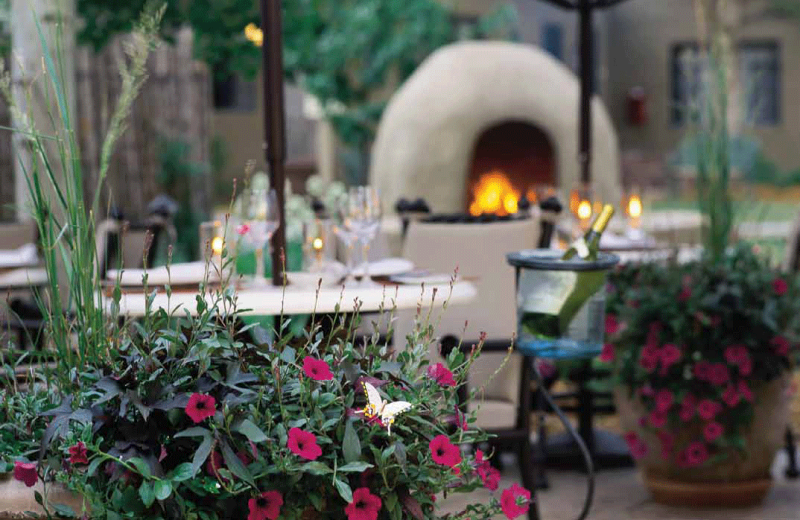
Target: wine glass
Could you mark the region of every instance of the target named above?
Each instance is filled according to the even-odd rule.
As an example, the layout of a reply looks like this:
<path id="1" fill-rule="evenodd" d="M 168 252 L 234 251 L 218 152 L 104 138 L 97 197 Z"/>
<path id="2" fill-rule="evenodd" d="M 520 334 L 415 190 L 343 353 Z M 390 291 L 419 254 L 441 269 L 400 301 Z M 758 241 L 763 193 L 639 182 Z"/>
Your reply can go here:
<path id="1" fill-rule="evenodd" d="M 343 193 L 333 201 L 333 211 L 331 211 L 332 223 L 331 228 L 334 234 L 342 243 L 345 247 L 345 253 L 346 279 L 353 277 L 354 267 L 354 248 L 357 241 L 357 236 L 349 230 L 345 224 L 347 219 L 348 197 L 347 193 Z"/>
<path id="2" fill-rule="evenodd" d="M 364 265 L 363 278 L 366 284 L 370 281 L 369 266 L 369 250 L 370 244 L 376 237 L 380 227 L 380 222 L 382 214 L 379 194 L 376 188 L 369 186 L 359 186 L 350 188 L 343 210 L 343 222 L 346 229 L 353 234 L 361 245 Z"/>
<path id="3" fill-rule="evenodd" d="M 267 285 L 265 274 L 263 254 L 264 250 L 272 236 L 279 226 L 279 211 L 277 195 L 274 189 L 248 189 L 241 194 L 241 205 L 240 222 L 237 231 L 241 238 L 247 243 L 255 247 L 256 265 L 256 272 L 253 285 L 262 286 Z"/>

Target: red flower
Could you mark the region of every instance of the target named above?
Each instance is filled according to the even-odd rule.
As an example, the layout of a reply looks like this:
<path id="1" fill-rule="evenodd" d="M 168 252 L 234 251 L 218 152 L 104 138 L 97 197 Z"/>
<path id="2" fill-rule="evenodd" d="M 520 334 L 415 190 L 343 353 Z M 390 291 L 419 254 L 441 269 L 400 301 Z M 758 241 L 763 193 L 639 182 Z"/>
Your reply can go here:
<path id="1" fill-rule="evenodd" d="M 673 404 L 674 398 L 673 393 L 668 389 L 661 389 L 656 393 L 655 398 L 655 402 L 656 410 L 660 412 L 667 412 Z"/>
<path id="2" fill-rule="evenodd" d="M 429 366 L 427 372 L 428 376 L 433 379 L 441 386 L 455 386 L 456 382 L 451 371 L 445 367 L 442 363 L 437 363 L 437 364 Z"/>
<path id="3" fill-rule="evenodd" d="M 605 343 L 603 347 L 602 351 L 599 357 L 600 361 L 606 362 L 610 362 L 614 361 L 615 357 L 615 352 L 613 344 L 609 343 Z"/>
<path id="4" fill-rule="evenodd" d="M 36 483 L 38 479 L 37 468 L 35 463 L 27 463 L 16 461 L 14 466 L 13 475 L 15 479 L 24 483 L 28 487 L 33 487 Z"/>
<path id="5" fill-rule="evenodd" d="M 664 373 L 673 365 L 680 361 L 682 353 L 680 348 L 673 344 L 665 344 L 660 351 L 659 355 L 662 365 Z"/>
<path id="6" fill-rule="evenodd" d="M 251 498 L 248 502 L 249 511 L 248 520 L 276 520 L 280 514 L 281 507 L 283 504 L 283 499 L 282 494 L 278 491 L 267 491 L 255 498 Z"/>
<path id="7" fill-rule="evenodd" d="M 705 444 L 699 441 L 695 441 L 686 448 L 686 461 L 689 466 L 696 466 L 704 463 L 708 458 L 709 454 Z"/>
<path id="8" fill-rule="evenodd" d="M 333 379 L 333 374 L 330 370 L 329 366 L 325 361 L 316 359 L 310 356 L 306 356 L 303 361 L 303 369 L 306 376 L 316 381 L 328 381 Z"/>
<path id="9" fill-rule="evenodd" d="M 719 403 L 712 401 L 708 399 L 704 399 L 699 402 L 697 408 L 697 412 L 700 417 L 705 420 L 711 420 L 721 411 L 722 407 Z"/>
<path id="10" fill-rule="evenodd" d="M 557 370 L 556 366 L 552 363 L 548 361 L 540 359 L 536 359 L 536 366 L 538 370 L 540 375 L 545 379 L 549 379 L 557 374 Z"/>
<path id="11" fill-rule="evenodd" d="M 607 314 L 605 320 L 605 332 L 606 336 L 611 336 L 617 333 L 619 329 L 619 324 L 615 315 L 611 314 Z"/>
<path id="12" fill-rule="evenodd" d="M 691 298 L 692 292 L 691 287 L 687 286 L 684 286 L 678 296 L 678 300 L 681 302 L 686 302 Z"/>
<path id="13" fill-rule="evenodd" d="M 438 464 L 453 468 L 461 462 L 461 454 L 459 448 L 450 442 L 449 438 L 445 435 L 439 435 L 430 441 L 429 446 L 433 460 Z"/>
<path id="14" fill-rule="evenodd" d="M 185 409 L 185 411 L 194 423 L 199 423 L 215 414 L 216 410 L 216 402 L 213 397 L 205 394 L 196 393 L 191 396 Z"/>
<path id="15" fill-rule="evenodd" d="M 739 393 L 736 388 L 732 385 L 728 385 L 722 396 L 722 400 L 731 408 L 735 407 L 740 403 L 741 397 Z"/>
<path id="16" fill-rule="evenodd" d="M 788 356 L 790 349 L 790 343 L 785 337 L 781 336 L 774 336 L 770 341 L 770 345 L 774 348 L 776 353 L 781 356 Z"/>
<path id="17" fill-rule="evenodd" d="M 694 365 L 693 370 L 694 375 L 698 380 L 705 381 L 709 380 L 712 364 L 706 361 L 699 361 Z"/>
<path id="18" fill-rule="evenodd" d="M 502 493 L 501 498 L 501 508 L 507 518 L 511 520 L 528 512 L 530 503 L 531 495 L 529 491 L 521 487 L 517 484 L 513 484 L 510 488 L 505 489 Z"/>
<path id="19" fill-rule="evenodd" d="M 240 235 L 244 235 L 248 234 L 250 230 L 250 226 L 247 224 L 242 224 L 238 226 L 237 225 L 236 232 Z"/>
<path id="20" fill-rule="evenodd" d="M 639 363 L 646 371 L 650 373 L 656 370 L 660 358 L 658 349 L 653 345 L 646 345 L 641 351 Z"/>
<path id="21" fill-rule="evenodd" d="M 85 445 L 81 440 L 77 444 L 69 448 L 68 451 L 70 455 L 69 459 L 69 463 L 73 465 L 78 464 L 88 464 L 87 451 Z"/>
<path id="22" fill-rule="evenodd" d="M 496 468 L 492 467 L 489 461 L 483 458 L 483 453 L 479 448 L 476 453 L 476 460 L 477 466 L 476 470 L 482 480 L 485 487 L 494 492 L 499 486 L 500 477 L 501 477 L 500 473 Z"/>
<path id="23" fill-rule="evenodd" d="M 647 444 L 639 438 L 635 432 L 628 432 L 624 437 L 633 458 L 638 459 L 642 458 L 648 453 Z"/>
<path id="24" fill-rule="evenodd" d="M 784 279 L 780 278 L 776 278 L 772 283 L 774 292 L 778 296 L 782 296 L 787 292 L 788 288 L 788 284 Z"/>
<path id="25" fill-rule="evenodd" d="M 708 379 L 711 384 L 715 386 L 721 386 L 727 383 L 730 379 L 730 375 L 728 369 L 726 365 L 722 363 L 715 363 L 711 365 Z"/>
<path id="26" fill-rule="evenodd" d="M 362 487 L 357 489 L 353 493 L 353 501 L 346 506 L 345 510 L 348 520 L 377 520 L 379 512 L 382 506 L 381 500 L 378 496 L 371 494 L 369 488 Z"/>
<path id="27" fill-rule="evenodd" d="M 652 426 L 657 429 L 663 428 L 666 424 L 667 420 L 667 414 L 664 412 L 656 410 L 651 412 L 649 417 L 649 421 Z"/>
<path id="28" fill-rule="evenodd" d="M 458 407 L 458 405 L 455 405 L 455 422 L 457 426 L 464 431 L 468 431 L 468 423 L 466 414 L 462 413 Z"/>
<path id="29" fill-rule="evenodd" d="M 696 398 L 690 394 L 687 394 L 684 398 L 681 404 L 681 408 L 679 412 L 679 417 L 682 421 L 687 422 L 691 420 L 694 416 L 696 411 Z"/>
<path id="30" fill-rule="evenodd" d="M 731 345 L 726 348 L 724 354 L 725 359 L 729 364 L 737 366 L 749 358 L 749 354 L 746 345 Z"/>
<path id="31" fill-rule="evenodd" d="M 316 437 L 313 433 L 302 430 L 295 427 L 289 430 L 287 445 L 291 452 L 307 460 L 315 460 L 323 453 L 316 441 Z"/>
<path id="32" fill-rule="evenodd" d="M 742 398 L 749 402 L 753 402 L 754 396 L 752 392 L 744 380 L 740 380 L 737 385 L 737 389 Z"/>
<path id="33" fill-rule="evenodd" d="M 712 442 L 719 438 L 724 432 L 724 428 L 719 422 L 713 421 L 706 424 L 703 430 L 704 437 L 708 443 Z"/>

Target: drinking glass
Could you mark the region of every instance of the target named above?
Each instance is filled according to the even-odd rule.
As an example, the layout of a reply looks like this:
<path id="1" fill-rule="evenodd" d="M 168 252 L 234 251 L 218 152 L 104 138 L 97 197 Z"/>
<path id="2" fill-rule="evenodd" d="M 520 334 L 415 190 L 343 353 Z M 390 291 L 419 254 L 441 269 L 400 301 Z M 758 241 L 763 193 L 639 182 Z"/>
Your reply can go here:
<path id="1" fill-rule="evenodd" d="M 345 228 L 356 237 L 357 241 L 361 244 L 364 264 L 363 279 L 365 283 L 369 283 L 370 279 L 369 266 L 369 250 L 371 242 L 375 239 L 379 230 L 382 213 L 379 194 L 376 188 L 369 186 L 357 186 L 349 190 L 343 209 L 343 216 L 342 220 Z"/>
<path id="2" fill-rule="evenodd" d="M 237 231 L 242 240 L 255 248 L 256 264 L 256 274 L 252 284 L 259 286 L 267 285 L 263 258 L 264 248 L 269 245 L 269 241 L 279 226 L 279 212 L 277 194 L 274 189 L 248 189 L 241 194 L 241 213 L 239 217 L 239 224 Z"/>
<path id="3" fill-rule="evenodd" d="M 334 234 L 342 243 L 345 247 L 346 280 L 352 278 L 354 270 L 354 248 L 357 241 L 357 236 L 349 230 L 345 224 L 347 218 L 348 198 L 347 192 L 340 196 L 333 201 L 334 206 L 331 212 L 332 219 L 331 228 Z"/>

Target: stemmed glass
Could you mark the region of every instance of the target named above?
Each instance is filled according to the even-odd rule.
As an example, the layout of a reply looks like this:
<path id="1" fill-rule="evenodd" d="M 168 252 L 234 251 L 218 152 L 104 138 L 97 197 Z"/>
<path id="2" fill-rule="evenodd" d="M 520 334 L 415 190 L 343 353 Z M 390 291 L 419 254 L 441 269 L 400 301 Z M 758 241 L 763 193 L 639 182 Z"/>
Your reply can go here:
<path id="1" fill-rule="evenodd" d="M 369 283 L 370 279 L 369 266 L 369 252 L 370 244 L 376 237 L 380 227 L 380 222 L 382 214 L 379 194 L 376 188 L 369 186 L 351 187 L 342 210 L 342 221 L 347 231 L 354 235 L 362 247 L 363 260 L 364 264 L 363 279 L 365 283 Z"/>
<path id="2" fill-rule="evenodd" d="M 349 205 L 348 196 L 345 192 L 338 199 L 334 201 L 334 207 L 331 213 L 332 218 L 332 231 L 345 247 L 346 249 L 345 255 L 346 275 L 348 279 L 353 276 L 354 268 L 354 248 L 357 240 L 357 236 L 349 230 L 345 223 L 348 213 L 347 209 Z"/>
<path id="3" fill-rule="evenodd" d="M 241 194 L 241 204 L 240 223 L 236 230 L 241 238 L 247 243 L 255 247 L 256 265 L 256 273 L 252 285 L 259 286 L 267 285 L 265 273 L 263 254 L 264 250 L 272 236 L 279 226 L 279 212 L 277 194 L 274 189 L 248 189 Z"/>

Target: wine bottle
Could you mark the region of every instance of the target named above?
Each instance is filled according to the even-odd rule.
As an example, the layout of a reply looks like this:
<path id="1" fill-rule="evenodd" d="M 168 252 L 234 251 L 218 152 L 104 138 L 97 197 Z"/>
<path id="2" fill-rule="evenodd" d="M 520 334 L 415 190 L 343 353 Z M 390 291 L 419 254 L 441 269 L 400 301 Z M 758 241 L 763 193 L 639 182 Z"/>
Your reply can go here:
<path id="1" fill-rule="evenodd" d="M 601 236 L 614 213 L 614 207 L 608 204 L 603 207 L 601 212 L 595 220 L 587 233 L 573 242 L 562 258 L 564 260 L 570 260 L 577 256 L 585 260 L 596 260 L 599 250 L 599 244 Z"/>

